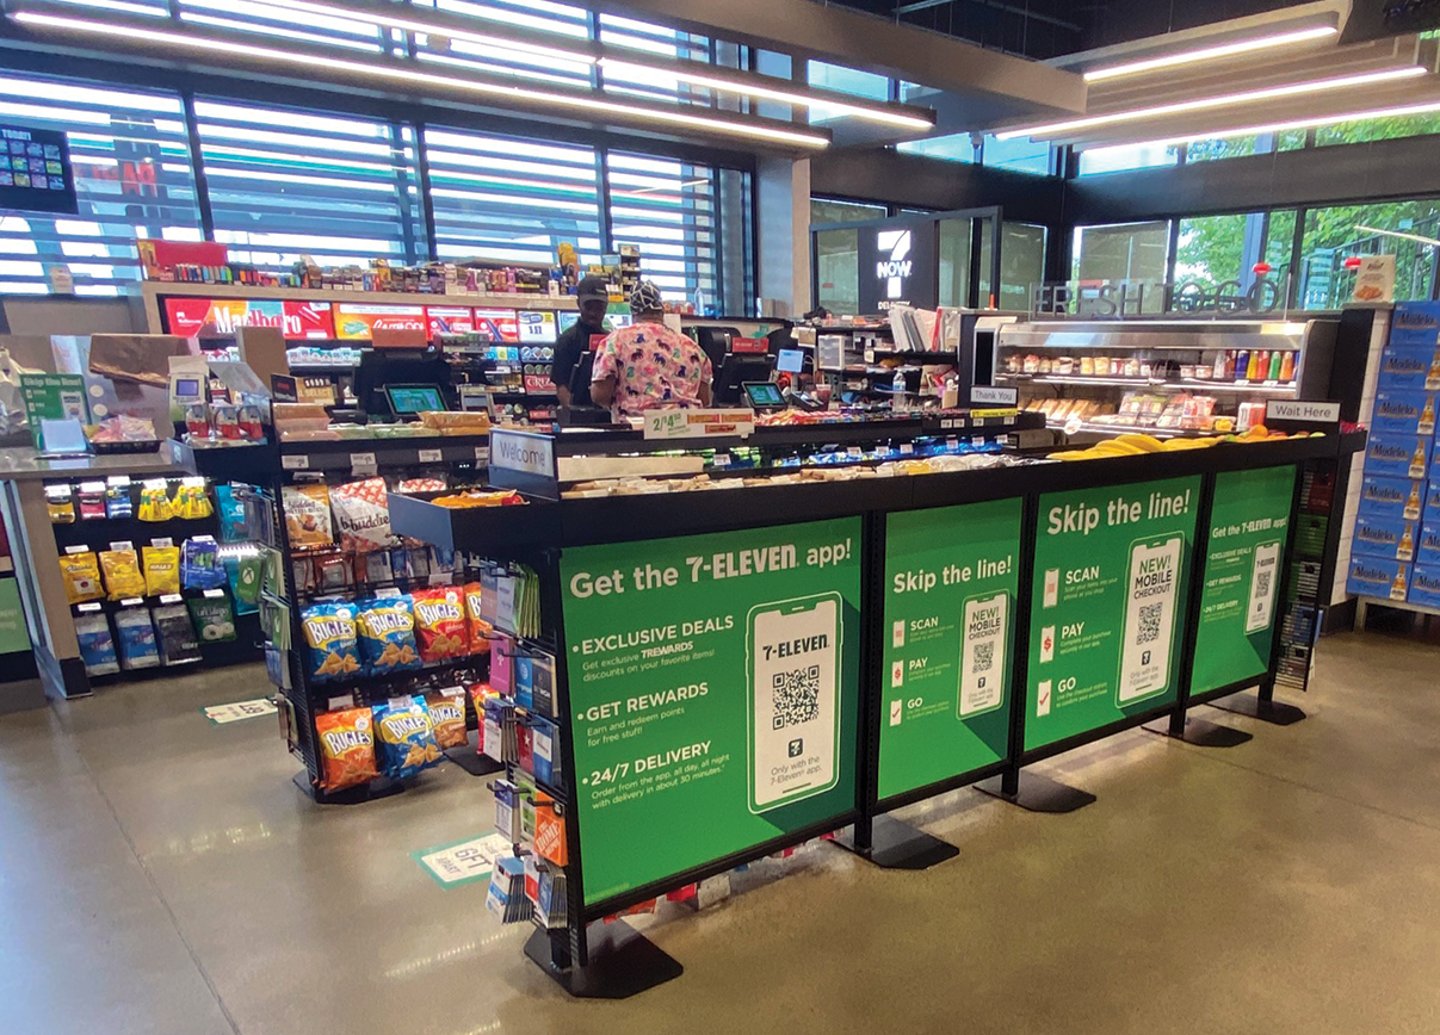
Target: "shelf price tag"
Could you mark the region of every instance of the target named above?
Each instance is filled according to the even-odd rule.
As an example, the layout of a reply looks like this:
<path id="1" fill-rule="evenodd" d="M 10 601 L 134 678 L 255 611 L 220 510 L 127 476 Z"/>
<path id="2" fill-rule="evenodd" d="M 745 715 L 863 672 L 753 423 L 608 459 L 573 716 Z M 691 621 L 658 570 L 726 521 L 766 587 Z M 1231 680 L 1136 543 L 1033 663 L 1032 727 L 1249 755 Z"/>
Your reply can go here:
<path id="1" fill-rule="evenodd" d="M 976 435 L 971 437 L 971 442 L 972 446 L 979 447 L 983 446 L 987 440 L 983 435 Z"/>
<path id="2" fill-rule="evenodd" d="M 899 445 L 899 451 L 901 455 L 913 455 L 914 451 L 914 447 L 912 443 L 905 442 Z"/>
<path id="3" fill-rule="evenodd" d="M 858 446 L 848 446 L 846 452 L 847 456 L 853 458 L 858 458 L 863 457 L 863 450 Z"/>
<path id="4" fill-rule="evenodd" d="M 90 602 L 77 605 L 76 610 L 77 613 L 89 613 L 98 612 L 102 610 L 101 604 L 97 602 Z"/>
<path id="5" fill-rule="evenodd" d="M 111 551 L 134 551 L 133 541 L 113 541 L 109 544 Z"/>
<path id="6" fill-rule="evenodd" d="M 374 475 L 378 469 L 376 454 L 371 452 L 349 454 L 352 474 L 358 477 Z"/>
<path id="7" fill-rule="evenodd" d="M 182 602 L 183 598 L 181 594 L 174 593 L 172 594 L 164 594 L 159 597 L 160 604 L 173 604 Z"/>
<path id="8" fill-rule="evenodd" d="M 129 607 L 139 605 L 143 605 L 144 601 L 142 597 L 133 597 L 124 599 L 120 601 L 120 607 Z"/>
<path id="9" fill-rule="evenodd" d="M 418 450 L 418 461 L 421 463 L 437 463 L 442 461 L 442 450 L 437 448 L 431 448 Z"/>
<path id="10" fill-rule="evenodd" d="M 731 462 L 731 456 L 727 453 L 716 453 L 714 457 L 713 466 L 718 467 L 728 467 Z"/>
<path id="11" fill-rule="evenodd" d="M 283 470 L 306 470 L 310 467 L 308 455 L 283 455 L 281 458 L 281 466 Z"/>
<path id="12" fill-rule="evenodd" d="M 474 450 L 475 461 L 480 464 L 488 464 L 490 457 L 490 450 L 489 446 L 476 446 Z"/>

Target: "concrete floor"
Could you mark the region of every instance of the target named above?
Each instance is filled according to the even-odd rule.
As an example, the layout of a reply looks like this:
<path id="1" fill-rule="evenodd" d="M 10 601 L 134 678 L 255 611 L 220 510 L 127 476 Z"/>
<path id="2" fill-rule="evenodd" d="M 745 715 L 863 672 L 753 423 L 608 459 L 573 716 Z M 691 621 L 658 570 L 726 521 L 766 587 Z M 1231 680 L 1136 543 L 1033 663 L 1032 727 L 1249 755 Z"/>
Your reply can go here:
<path id="1" fill-rule="evenodd" d="M 719 1031 L 778 1020 L 791 1032 L 1434 1032 L 1440 1029 L 1440 925 L 1440 766 L 1436 647 L 1375 634 L 1325 640 L 1307 722 L 1285 730 L 1210 712 L 1257 735 L 1240 748 L 1206 751 L 1135 731 L 1040 768 L 1099 794 L 1099 803 L 1071 816 L 1032 815 L 965 789 L 904 814 L 961 847 L 962 857 L 924 873 L 882 872 L 827 844 L 786 863 L 758 863 L 743 894 L 696 916 L 677 907 L 641 925 L 687 968 L 683 978 L 625 1002 L 571 1002 L 520 954 L 525 928 L 500 926 L 483 911 L 484 885 L 441 889 L 411 860 L 410 852 L 487 831 L 492 807 L 482 783 L 449 765 L 427 775 L 420 790 L 356 808 L 315 808 L 297 793 L 273 717 L 211 727 L 200 707 L 259 695 L 262 671 L 249 669 L 106 690 L 90 700 L 0 719 L 0 1032 L 310 1035 Z"/>

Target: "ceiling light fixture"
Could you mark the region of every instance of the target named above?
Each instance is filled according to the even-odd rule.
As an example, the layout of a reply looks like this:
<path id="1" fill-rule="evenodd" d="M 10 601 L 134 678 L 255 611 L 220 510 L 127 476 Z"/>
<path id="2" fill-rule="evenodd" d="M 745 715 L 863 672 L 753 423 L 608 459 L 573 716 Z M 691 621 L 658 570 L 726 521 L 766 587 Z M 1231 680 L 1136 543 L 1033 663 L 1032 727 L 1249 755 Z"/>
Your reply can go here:
<path id="1" fill-rule="evenodd" d="M 1339 30 L 1332 26 L 1317 26 L 1307 28 L 1158 56 L 1086 71 L 1082 74 L 1086 82 L 1098 82 L 1152 71 L 1158 69 L 1213 60 L 1265 49 L 1320 39 L 1336 35 Z"/>
<path id="2" fill-rule="evenodd" d="M 323 67 L 329 70 L 341 70 L 368 78 L 466 91 L 492 98 L 544 104 L 571 111 L 585 110 L 631 122 L 641 119 L 699 130 L 823 150 L 829 145 L 829 138 L 820 134 L 732 120 L 713 118 L 652 107 L 643 109 L 581 93 L 567 94 L 519 86 L 499 84 L 365 63 L 327 56 Z M 311 68 L 314 64 L 310 56 L 244 43 L 108 23 L 22 11 L 11 15 L 19 23 L 168 45 L 231 56 L 246 56 L 271 62 Z"/>
<path id="3" fill-rule="evenodd" d="M 1402 67 L 1288 84 L 1170 103 L 1151 107 L 1084 117 L 1053 123 L 997 132 L 996 137 L 1001 140 L 1023 137 L 1051 137 L 1102 126 L 1297 95 L 1323 92 L 1425 75 L 1426 69 L 1416 64 Z"/>
<path id="4" fill-rule="evenodd" d="M 1440 99 L 1416 104 L 1310 117 L 1288 121 L 1241 127 L 1218 129 L 1201 133 L 1190 133 L 1179 136 L 1082 148 L 1086 153 L 1118 149 L 1167 147 L 1199 140 L 1218 140 L 1306 129 L 1355 121 L 1432 113 L 1440 111 Z"/>
<path id="5" fill-rule="evenodd" d="M 604 69 L 670 83 L 685 83 L 709 88 L 721 92 L 782 102 L 813 110 L 830 111 L 885 124 L 928 130 L 935 126 L 934 120 L 883 107 L 818 97 L 808 94 L 769 86 L 737 81 L 687 70 L 655 67 L 610 57 L 602 57 L 598 63 Z"/>
<path id="6" fill-rule="evenodd" d="M 1353 229 L 1363 232 L 1394 237 L 1418 242 L 1430 246 L 1440 246 L 1440 239 L 1399 231 L 1377 228 L 1364 225 L 1356 224 Z"/>

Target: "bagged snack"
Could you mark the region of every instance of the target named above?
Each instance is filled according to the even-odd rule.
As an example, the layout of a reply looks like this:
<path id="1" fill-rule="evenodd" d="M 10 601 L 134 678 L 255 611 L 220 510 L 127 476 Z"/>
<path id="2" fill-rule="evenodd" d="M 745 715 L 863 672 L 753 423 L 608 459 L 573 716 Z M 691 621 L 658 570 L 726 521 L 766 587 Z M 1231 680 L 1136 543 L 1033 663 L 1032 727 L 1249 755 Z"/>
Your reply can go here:
<path id="1" fill-rule="evenodd" d="M 479 582 L 466 583 L 463 589 L 465 595 L 466 609 L 471 648 L 474 653 L 490 653 L 490 637 L 493 633 L 493 625 L 483 617 L 483 596 L 482 587 Z"/>
<path id="2" fill-rule="evenodd" d="M 315 717 L 316 729 L 321 748 L 322 764 L 321 787 L 327 791 L 336 791 L 365 783 L 378 776 L 372 727 L 372 711 L 369 707 L 322 713 Z"/>
<path id="3" fill-rule="evenodd" d="M 183 545 L 180 568 L 181 582 L 186 589 L 211 589 L 223 587 L 226 583 L 226 573 L 219 558 L 218 545 L 211 536 L 197 536 L 186 540 Z"/>
<path id="4" fill-rule="evenodd" d="M 81 657 L 88 675 L 95 676 L 119 672 L 119 665 L 115 643 L 108 620 L 102 612 L 78 615 L 73 622 Z"/>
<path id="5" fill-rule="evenodd" d="M 68 604 L 75 604 L 102 598 L 103 594 L 98 557 L 93 551 L 62 554 L 58 559 Z"/>
<path id="6" fill-rule="evenodd" d="M 332 555 L 314 558 L 313 566 L 315 591 L 319 593 L 333 593 L 350 585 L 352 572 L 348 559 L 343 555 Z"/>
<path id="7" fill-rule="evenodd" d="M 356 620 L 358 640 L 362 658 L 370 674 L 382 674 L 421 667 L 420 657 L 417 648 L 411 599 L 407 596 L 395 596 L 368 601 L 360 605 Z"/>
<path id="8" fill-rule="evenodd" d="M 329 489 L 324 485 L 308 484 L 282 487 L 282 501 L 291 548 L 299 549 L 322 547 L 334 545 L 331 521 Z"/>
<path id="9" fill-rule="evenodd" d="M 257 609 L 263 572 L 266 562 L 262 554 L 255 552 L 224 558 L 224 565 L 231 592 L 235 602 L 235 610 L 237 614 L 245 614 L 254 613 Z"/>
<path id="10" fill-rule="evenodd" d="M 445 477 L 414 477 L 400 480 L 397 484 L 395 489 L 397 493 L 411 494 L 435 491 L 443 491 L 448 487 Z"/>
<path id="11" fill-rule="evenodd" d="M 140 502 L 137 516 L 139 520 L 147 522 L 162 522 L 172 520 L 175 516 L 165 484 L 163 481 L 156 483 L 147 483 L 141 487 Z"/>
<path id="12" fill-rule="evenodd" d="M 142 550 L 146 594 L 153 596 L 180 592 L 180 549 L 172 546 L 159 547 L 146 545 Z"/>
<path id="13" fill-rule="evenodd" d="M 229 598 L 223 594 L 216 597 L 207 596 L 188 600 L 187 604 L 196 634 L 202 642 L 223 642 L 235 640 L 236 636 L 234 617 Z"/>
<path id="14" fill-rule="evenodd" d="M 467 742 L 466 711 L 463 688 L 456 686 L 425 694 L 425 700 L 431 719 L 435 740 L 440 749 L 464 746 Z"/>
<path id="15" fill-rule="evenodd" d="M 384 480 L 377 476 L 360 481 L 334 486 L 330 491 L 330 501 L 342 548 L 348 551 L 365 552 L 386 548 L 391 544 L 392 538 L 388 506 L 388 496 Z"/>
<path id="16" fill-rule="evenodd" d="M 381 773 L 393 779 L 405 779 L 417 775 L 421 770 L 438 764 L 442 757 L 434 736 L 431 720 L 423 697 L 394 697 L 373 708 Z"/>
<path id="17" fill-rule="evenodd" d="M 159 653 L 163 664 L 168 665 L 196 661 L 201 658 L 200 648 L 186 606 L 182 604 L 161 605 L 153 609 L 152 616 L 157 636 Z"/>
<path id="18" fill-rule="evenodd" d="M 362 667 L 358 652 L 357 633 L 353 606 L 347 603 L 319 603 L 306 608 L 302 613 L 302 627 L 309 654 L 310 678 L 317 683 L 339 680 L 358 674 Z"/>
<path id="19" fill-rule="evenodd" d="M 146 580 L 141 570 L 139 557 L 133 549 L 102 551 L 99 555 L 99 561 L 110 601 L 118 601 L 126 598 L 146 595 Z"/>
<path id="20" fill-rule="evenodd" d="M 160 666 L 160 659 L 156 637 L 149 609 L 141 606 L 120 609 L 116 614 L 114 620 L 119 659 L 122 668 L 128 670 Z"/>
<path id="21" fill-rule="evenodd" d="M 462 591 L 455 587 L 438 587 L 416 591 L 413 595 L 413 606 L 420 657 L 425 663 L 434 663 L 465 656 L 470 652 L 468 625 L 463 606 Z"/>

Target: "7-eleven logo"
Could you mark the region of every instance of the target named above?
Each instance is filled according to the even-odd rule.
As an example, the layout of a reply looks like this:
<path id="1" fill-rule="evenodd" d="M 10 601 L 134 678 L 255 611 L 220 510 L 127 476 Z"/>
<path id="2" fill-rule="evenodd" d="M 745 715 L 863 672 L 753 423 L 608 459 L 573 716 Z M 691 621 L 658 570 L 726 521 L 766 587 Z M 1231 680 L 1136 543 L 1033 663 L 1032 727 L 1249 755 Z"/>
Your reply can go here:
<path id="1" fill-rule="evenodd" d="M 878 261 L 876 267 L 877 279 L 886 280 L 886 299 L 899 299 L 903 297 L 903 281 L 911 275 L 913 262 L 908 258 L 912 244 L 912 230 L 885 230 L 877 232 L 877 245 L 879 252 L 888 253 L 889 258 Z"/>

